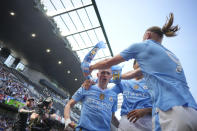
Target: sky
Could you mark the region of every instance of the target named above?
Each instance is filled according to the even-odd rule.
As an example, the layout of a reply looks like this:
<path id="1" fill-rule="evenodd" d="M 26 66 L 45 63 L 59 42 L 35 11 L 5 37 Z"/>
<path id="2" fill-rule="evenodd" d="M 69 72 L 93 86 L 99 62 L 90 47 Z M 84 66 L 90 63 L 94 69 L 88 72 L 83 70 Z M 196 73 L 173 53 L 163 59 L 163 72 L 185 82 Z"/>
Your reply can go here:
<path id="1" fill-rule="evenodd" d="M 162 43 L 165 47 L 172 51 L 180 60 L 185 73 L 186 77 L 190 90 L 196 101 L 197 101 L 197 79 L 194 74 L 197 74 L 197 44 L 195 40 L 197 37 L 197 1 L 195 0 L 96 0 L 97 6 L 106 32 L 114 55 L 116 55 L 133 43 L 137 42 L 141 42 L 144 33 L 146 29 L 152 26 L 158 26 L 162 27 L 165 23 L 166 19 L 170 12 L 174 12 L 174 25 L 180 25 L 180 30 L 177 36 L 172 38 L 167 38 L 165 37 Z M 124 63 L 124 68 L 123 72 L 125 72 L 132 69 L 132 61 L 128 61 L 130 62 Z"/>
<path id="2" fill-rule="evenodd" d="M 180 31 L 178 32 L 178 36 L 171 38 L 164 38 L 162 44 L 167 48 L 173 52 L 180 60 L 185 73 L 188 84 L 193 95 L 197 102 L 197 80 L 195 76 L 197 73 L 197 51 L 195 39 L 197 36 L 197 7 L 197 0 L 96 0 L 96 2 L 102 21 L 112 49 L 114 55 L 116 55 L 133 43 L 140 42 L 142 41 L 142 38 L 146 29 L 152 26 L 158 26 L 162 27 L 165 23 L 166 19 L 170 12 L 174 12 L 174 25 L 180 25 Z M 60 27 L 61 31 L 67 31 L 64 23 L 62 23 L 61 19 L 55 16 L 56 23 Z M 42 0 L 48 8 L 46 10 L 56 13 L 54 8 L 49 0 Z M 127 71 L 132 69 L 132 61 L 128 61 L 130 62 L 124 63 L 123 73 Z M 65 10 L 62 4 L 59 0 L 53 0 L 57 8 L 58 6 L 59 11 Z M 69 5 L 69 1 L 76 3 L 81 3 L 81 0 L 65 0 L 65 4 L 67 8 L 72 7 L 71 2 Z M 80 23 L 75 17 L 74 13 L 70 13 L 70 14 L 77 25 Z M 97 21 L 94 21 L 94 17 L 92 17 L 91 20 L 94 26 L 96 26 Z M 69 26 L 69 22 L 66 16 L 62 16 Z M 90 0 L 82 0 L 86 3 L 90 2 Z M 75 30 L 70 24 L 69 28 Z M 85 14 L 79 11 L 80 14 L 84 15 Z M 87 23 L 89 21 L 84 19 Z M 88 14 L 91 16 L 91 13 Z M 93 39 L 93 36 L 90 37 Z M 82 39 L 86 40 L 85 38 Z M 88 44 L 88 42 L 85 43 Z M 99 52 L 96 57 L 97 57 Z"/>

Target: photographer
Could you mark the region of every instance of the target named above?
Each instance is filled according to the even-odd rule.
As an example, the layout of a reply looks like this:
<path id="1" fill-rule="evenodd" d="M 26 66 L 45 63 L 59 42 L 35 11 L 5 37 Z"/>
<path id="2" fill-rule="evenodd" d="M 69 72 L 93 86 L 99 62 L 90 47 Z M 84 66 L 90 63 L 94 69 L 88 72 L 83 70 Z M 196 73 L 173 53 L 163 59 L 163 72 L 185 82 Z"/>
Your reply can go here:
<path id="1" fill-rule="evenodd" d="M 32 114 L 30 118 L 31 120 L 31 122 L 29 126 L 31 130 L 32 131 L 50 131 L 51 128 L 57 126 L 55 127 L 59 128 L 61 127 L 61 123 L 59 122 L 58 121 L 59 115 L 58 117 L 55 113 L 55 111 L 52 107 L 53 103 L 53 99 L 50 97 L 47 98 L 38 104 L 36 109 L 35 113 Z M 62 124 L 62 128 L 63 128 L 63 124 Z"/>
<path id="2" fill-rule="evenodd" d="M 13 130 L 16 131 L 26 131 L 26 128 L 28 124 L 30 119 L 30 115 L 35 111 L 33 110 L 32 109 L 32 108 L 34 104 L 34 99 L 32 98 L 28 98 L 27 102 L 26 100 L 26 105 L 20 108 L 19 108 L 16 122 L 15 122 Z"/>

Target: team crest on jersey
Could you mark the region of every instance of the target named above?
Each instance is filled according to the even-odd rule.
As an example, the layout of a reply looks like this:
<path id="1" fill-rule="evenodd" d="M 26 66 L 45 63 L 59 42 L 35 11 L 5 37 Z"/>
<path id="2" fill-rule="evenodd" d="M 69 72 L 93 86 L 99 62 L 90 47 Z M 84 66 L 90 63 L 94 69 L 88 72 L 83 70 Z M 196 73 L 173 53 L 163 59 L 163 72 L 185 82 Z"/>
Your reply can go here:
<path id="1" fill-rule="evenodd" d="M 135 85 L 134 88 L 135 89 L 137 90 L 139 87 L 138 85 Z"/>
<path id="2" fill-rule="evenodd" d="M 105 96 L 105 95 L 101 93 L 99 97 L 101 101 L 102 100 L 103 100 Z"/>
<path id="3" fill-rule="evenodd" d="M 148 87 L 146 85 L 142 88 L 147 89 L 148 89 Z"/>
<path id="4" fill-rule="evenodd" d="M 113 97 L 110 96 L 109 99 L 110 102 L 113 102 Z"/>

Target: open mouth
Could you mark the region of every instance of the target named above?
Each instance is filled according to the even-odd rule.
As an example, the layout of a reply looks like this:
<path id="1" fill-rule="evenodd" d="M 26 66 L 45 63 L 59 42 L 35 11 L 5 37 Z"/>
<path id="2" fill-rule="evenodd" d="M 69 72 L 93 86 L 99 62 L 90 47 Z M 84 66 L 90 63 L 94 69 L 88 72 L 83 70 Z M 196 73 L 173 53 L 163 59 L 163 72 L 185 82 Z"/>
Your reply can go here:
<path id="1" fill-rule="evenodd" d="M 102 81 L 107 81 L 107 79 L 105 78 L 103 78 Z"/>

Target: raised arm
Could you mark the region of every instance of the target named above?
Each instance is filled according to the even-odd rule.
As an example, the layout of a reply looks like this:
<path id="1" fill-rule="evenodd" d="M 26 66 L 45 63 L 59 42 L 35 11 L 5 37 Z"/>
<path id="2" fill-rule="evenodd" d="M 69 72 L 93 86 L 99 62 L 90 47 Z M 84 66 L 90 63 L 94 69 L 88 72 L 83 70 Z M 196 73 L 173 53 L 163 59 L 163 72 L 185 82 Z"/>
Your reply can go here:
<path id="1" fill-rule="evenodd" d="M 111 58 L 107 59 L 106 59 L 95 64 L 90 66 L 90 74 L 92 70 L 97 69 L 107 69 L 114 65 L 118 64 L 125 61 L 122 56 L 118 55 Z"/>
<path id="2" fill-rule="evenodd" d="M 130 71 L 126 73 L 122 74 L 121 79 L 126 79 L 126 80 L 135 78 L 136 77 L 142 75 L 141 69 L 139 67 L 138 69 Z"/>

